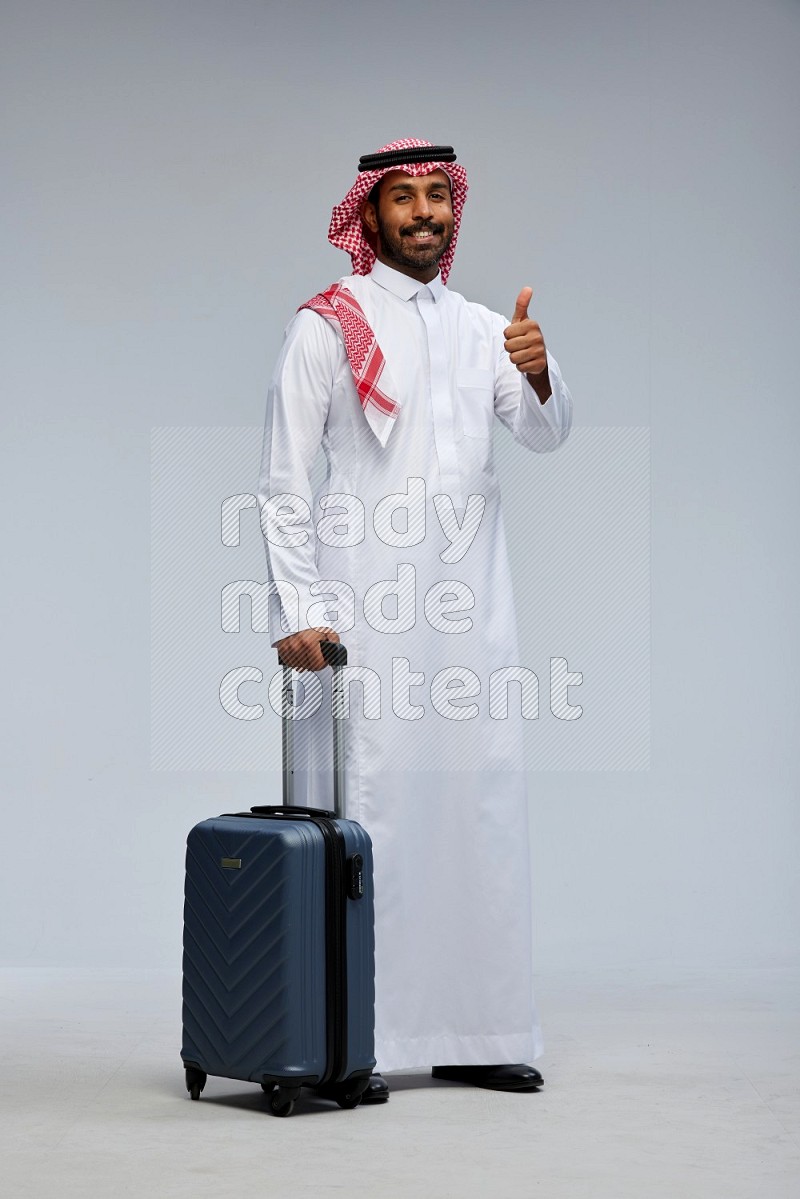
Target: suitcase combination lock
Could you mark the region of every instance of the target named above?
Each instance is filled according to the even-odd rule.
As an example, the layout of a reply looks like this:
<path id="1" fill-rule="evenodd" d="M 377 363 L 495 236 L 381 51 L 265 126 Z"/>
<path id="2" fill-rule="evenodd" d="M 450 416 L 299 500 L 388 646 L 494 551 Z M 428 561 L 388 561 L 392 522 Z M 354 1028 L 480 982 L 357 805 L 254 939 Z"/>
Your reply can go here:
<path id="1" fill-rule="evenodd" d="M 347 859 L 348 872 L 347 876 L 348 880 L 347 893 L 349 898 L 356 900 L 363 898 L 364 892 L 363 858 L 361 854 L 355 854 Z"/>

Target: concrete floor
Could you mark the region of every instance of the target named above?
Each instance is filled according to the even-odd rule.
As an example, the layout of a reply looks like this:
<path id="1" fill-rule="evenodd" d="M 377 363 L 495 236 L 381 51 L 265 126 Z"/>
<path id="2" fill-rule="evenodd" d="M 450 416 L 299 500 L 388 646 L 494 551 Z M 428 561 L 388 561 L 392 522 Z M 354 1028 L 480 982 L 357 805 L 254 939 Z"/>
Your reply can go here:
<path id="1" fill-rule="evenodd" d="M 538 1196 L 554 1199 L 795 1199 L 800 1193 L 799 972 L 775 969 L 747 972 L 609 972 L 541 979 L 537 987 L 548 1052 L 538 1063 L 547 1085 L 539 1094 L 505 1095 L 435 1081 L 421 1074 L 389 1075 L 393 1095 L 388 1105 L 346 1111 L 303 1097 L 288 1120 L 271 1117 L 258 1087 L 211 1078 L 199 1104 L 186 1096 L 180 1060 L 180 978 L 169 972 L 28 969 L 0 970 L 3 1070 L 0 1164 L 3 1195 L 41 1199 L 128 1196 L 155 1198 L 366 1194 L 400 1199 Z"/>

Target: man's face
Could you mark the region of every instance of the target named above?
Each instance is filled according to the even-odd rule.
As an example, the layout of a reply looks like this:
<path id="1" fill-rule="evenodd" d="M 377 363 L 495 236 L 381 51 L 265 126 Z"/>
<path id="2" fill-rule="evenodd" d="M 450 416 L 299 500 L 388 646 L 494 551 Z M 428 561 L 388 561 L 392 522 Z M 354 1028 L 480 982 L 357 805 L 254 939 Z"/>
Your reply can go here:
<path id="1" fill-rule="evenodd" d="M 429 174 L 415 177 L 399 170 L 388 173 L 382 178 L 377 206 L 367 201 L 362 214 L 367 228 L 378 235 L 378 259 L 413 277 L 428 283 L 437 273 L 439 260 L 450 245 L 454 230 L 454 222 L 449 178 L 443 171 L 437 170 Z"/>

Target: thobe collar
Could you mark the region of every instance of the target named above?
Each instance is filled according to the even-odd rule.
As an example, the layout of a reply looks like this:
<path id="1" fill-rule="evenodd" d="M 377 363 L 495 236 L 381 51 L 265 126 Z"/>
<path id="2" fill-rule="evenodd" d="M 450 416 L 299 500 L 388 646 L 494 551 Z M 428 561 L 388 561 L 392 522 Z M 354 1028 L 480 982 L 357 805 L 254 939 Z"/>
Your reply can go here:
<path id="1" fill-rule="evenodd" d="M 370 273 L 370 277 L 380 286 L 406 301 L 410 300 L 426 287 L 433 299 L 438 302 L 445 293 L 446 289 L 439 272 L 432 281 L 426 284 L 390 267 L 377 259 Z"/>

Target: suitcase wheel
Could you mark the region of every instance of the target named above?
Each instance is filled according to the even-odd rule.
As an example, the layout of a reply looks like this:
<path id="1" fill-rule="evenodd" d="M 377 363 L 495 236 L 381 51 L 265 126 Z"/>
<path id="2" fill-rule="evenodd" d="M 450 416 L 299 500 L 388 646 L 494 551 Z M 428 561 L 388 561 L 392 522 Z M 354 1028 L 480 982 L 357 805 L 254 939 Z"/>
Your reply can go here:
<path id="1" fill-rule="evenodd" d="M 337 1087 L 334 1097 L 341 1109 L 353 1109 L 359 1105 L 369 1082 L 369 1078 L 357 1078 L 344 1083 Z"/>
<path id="2" fill-rule="evenodd" d="M 300 1092 L 300 1087 L 287 1087 L 279 1086 L 272 1094 L 270 1098 L 270 1109 L 275 1116 L 284 1117 L 290 1116 L 294 1108 L 295 1101 Z"/>
<path id="3" fill-rule="evenodd" d="M 206 1073 L 194 1067 L 186 1067 L 186 1088 L 189 1093 L 192 1100 L 199 1100 L 200 1095 L 204 1088 L 207 1080 Z"/>

